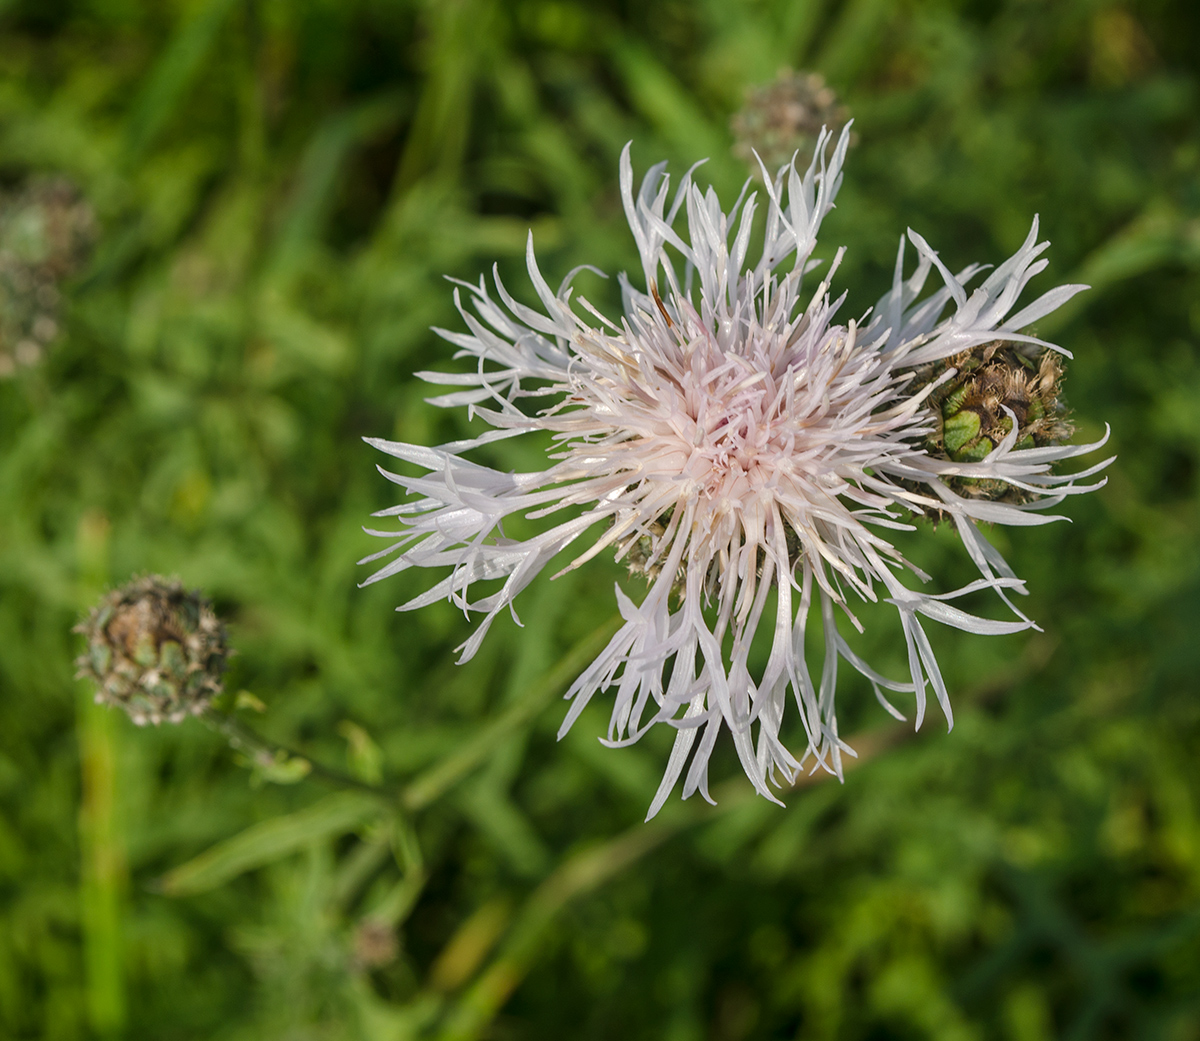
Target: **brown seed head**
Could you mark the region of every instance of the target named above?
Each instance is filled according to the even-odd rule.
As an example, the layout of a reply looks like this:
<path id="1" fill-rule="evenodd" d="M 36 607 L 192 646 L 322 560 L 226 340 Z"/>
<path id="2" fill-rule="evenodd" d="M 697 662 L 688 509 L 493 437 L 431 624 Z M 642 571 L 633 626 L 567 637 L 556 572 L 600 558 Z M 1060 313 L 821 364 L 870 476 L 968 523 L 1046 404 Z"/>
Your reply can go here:
<path id="1" fill-rule="evenodd" d="M 35 365 L 60 330 L 61 284 L 85 264 L 97 234 L 93 210 L 71 183 L 61 177 L 34 181 L 14 192 L 0 192 L 0 378 L 12 375 L 18 366 Z"/>
<path id="2" fill-rule="evenodd" d="M 96 701 L 122 708 L 137 725 L 181 722 L 189 715 L 200 715 L 222 689 L 222 675 L 229 652 L 225 628 L 199 592 L 187 592 L 179 581 L 146 575 L 108 594 L 74 630 L 87 636 L 87 651 L 76 660 L 79 678 L 88 677 L 97 685 Z"/>
<path id="3" fill-rule="evenodd" d="M 762 175 L 754 155 L 756 151 L 772 175 L 799 150 L 803 154 L 811 151 L 823 126 L 836 136 L 849 119 L 849 112 L 819 73 L 783 69 L 774 82 L 748 89 L 744 106 L 731 119 L 731 129 L 735 139 L 734 154 L 747 163 L 756 177 Z"/>
<path id="4" fill-rule="evenodd" d="M 399 954 L 399 946 L 395 930 L 392 926 L 385 922 L 368 917 L 363 919 L 355 930 L 353 939 L 354 949 L 354 960 L 365 969 L 383 968 L 395 961 Z"/>

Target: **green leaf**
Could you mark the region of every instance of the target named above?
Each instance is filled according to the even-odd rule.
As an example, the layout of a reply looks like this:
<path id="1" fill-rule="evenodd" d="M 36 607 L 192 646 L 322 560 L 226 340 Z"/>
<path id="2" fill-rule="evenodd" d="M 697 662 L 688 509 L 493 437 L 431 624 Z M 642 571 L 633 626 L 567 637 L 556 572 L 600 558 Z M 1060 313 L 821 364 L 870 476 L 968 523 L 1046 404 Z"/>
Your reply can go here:
<path id="1" fill-rule="evenodd" d="M 343 720 L 337 727 L 339 733 L 348 741 L 348 756 L 353 775 L 365 783 L 373 785 L 381 785 L 383 778 L 383 753 L 369 733 L 362 727 L 348 720 Z"/>
<path id="2" fill-rule="evenodd" d="M 264 702 L 251 692 L 247 690 L 242 690 L 237 693 L 234 704 L 234 710 L 251 710 L 258 713 L 265 713 L 267 708 Z"/>
<path id="3" fill-rule="evenodd" d="M 223 841 L 191 860 L 167 873 L 159 882 L 160 891 L 172 896 L 191 895 L 208 891 L 246 872 L 273 862 L 307 846 L 350 831 L 380 813 L 383 807 L 377 798 L 357 792 L 345 792 L 332 795 L 302 810 L 253 825 L 238 835 Z"/>
<path id="4" fill-rule="evenodd" d="M 127 153 L 130 160 L 136 159 L 149 145 L 173 113 L 207 56 L 222 24 L 234 4 L 234 0 L 208 0 L 193 17 L 180 27 L 160 58 L 135 104 L 127 126 Z"/>
<path id="5" fill-rule="evenodd" d="M 297 783 L 312 773 L 312 763 L 304 757 L 289 755 L 281 750 L 272 758 L 254 759 L 250 764 L 254 772 L 254 784 L 263 781 L 278 784 L 288 785 Z"/>
<path id="6" fill-rule="evenodd" d="M 709 158 L 717 168 L 726 165 L 728 148 L 725 137 L 707 117 L 690 92 L 655 56 L 651 49 L 623 38 L 614 50 L 613 58 L 635 105 L 681 155 L 698 158 Z"/>

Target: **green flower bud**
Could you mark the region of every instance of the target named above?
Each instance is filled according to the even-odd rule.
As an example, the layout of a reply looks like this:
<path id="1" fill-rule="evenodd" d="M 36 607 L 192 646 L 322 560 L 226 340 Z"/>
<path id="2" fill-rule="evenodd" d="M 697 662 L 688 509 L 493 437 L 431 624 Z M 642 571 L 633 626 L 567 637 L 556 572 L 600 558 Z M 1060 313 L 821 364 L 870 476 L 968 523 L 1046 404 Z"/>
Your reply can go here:
<path id="1" fill-rule="evenodd" d="M 108 594 L 75 629 L 87 637 L 87 651 L 76 660 L 79 678 L 89 678 L 97 685 L 96 701 L 122 708 L 137 725 L 181 722 L 189 715 L 200 715 L 222 689 L 222 675 L 229 652 L 225 629 L 208 602 L 196 592 L 187 593 L 180 582 L 146 575 Z"/>
<path id="2" fill-rule="evenodd" d="M 918 374 L 917 391 L 950 370 L 955 373 L 933 391 L 928 400 L 939 422 L 925 445 L 931 455 L 961 463 L 982 462 L 1017 425 L 1017 449 L 1059 444 L 1069 438 L 1074 430 L 1059 396 L 1064 367 L 1056 351 L 996 340 L 927 367 Z M 1026 494 L 1002 481 L 959 477 L 950 482 L 957 492 L 995 501 L 1024 501 Z"/>

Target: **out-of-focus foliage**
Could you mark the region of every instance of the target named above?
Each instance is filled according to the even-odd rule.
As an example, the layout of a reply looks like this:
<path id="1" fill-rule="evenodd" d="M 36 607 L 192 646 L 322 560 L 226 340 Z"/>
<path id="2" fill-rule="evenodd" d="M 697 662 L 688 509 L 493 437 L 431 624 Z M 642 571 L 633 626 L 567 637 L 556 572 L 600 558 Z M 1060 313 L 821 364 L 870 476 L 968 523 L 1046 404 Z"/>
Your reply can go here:
<path id="1" fill-rule="evenodd" d="M 550 0 L 13 0 L 0 6 L 0 185 L 11 202 L 47 184 L 71 185 L 95 216 L 90 261 L 53 284 L 55 333 L 0 379 L 0 1036 L 18 1038 L 364 1038 L 893 1039 L 1200 1038 L 1200 486 L 1200 97 L 1200 8 L 1187 1 L 666 0 L 651 4 Z M 429 409 L 412 371 L 442 363 L 449 349 L 427 327 L 457 324 L 444 274 L 473 280 L 495 260 L 518 293 L 530 225 L 551 282 L 584 261 L 613 272 L 636 264 L 616 194 L 617 153 L 632 138 L 637 169 L 666 157 L 677 171 L 708 155 L 704 173 L 731 199 L 746 175 L 727 128 L 746 91 L 785 67 L 820 71 L 858 121 L 844 189 L 824 241 L 850 247 L 838 279 L 862 305 L 883 289 L 904 227 L 919 229 L 953 266 L 1008 256 L 1040 211 L 1054 278 L 1096 287 L 1040 328 L 1075 352 L 1064 388 L 1083 438 L 1112 422 L 1118 458 L 1104 492 L 1069 504 L 1073 524 L 992 534 L 1033 588 L 1029 608 L 1046 632 L 996 640 L 937 634 L 960 713 L 949 738 L 935 720 L 915 742 L 888 728 L 866 689 L 843 692 L 864 761 L 842 785 L 824 782 L 793 793 L 782 811 L 730 781 L 715 812 L 688 802 L 640 825 L 665 754 L 661 739 L 618 752 L 597 746 L 607 713 L 597 706 L 557 745 L 558 694 L 611 608 L 615 564 L 537 584 L 468 666 L 452 664 L 468 624 L 446 604 L 406 616 L 390 609 L 418 587 L 403 578 L 358 591 L 366 514 L 392 501 L 362 434 L 432 442 L 462 436 L 466 418 Z M 401 794 L 388 799 L 334 791 L 299 758 L 250 772 L 201 724 L 141 729 L 95 705 L 72 673 L 72 624 L 105 587 L 149 571 L 176 575 L 213 596 L 237 647 L 227 684 L 262 731 L 315 759 Z M 946 529 L 916 533 L 907 548 L 947 583 L 968 571 Z M 873 626 L 871 658 L 901 660 L 897 632 Z M 495 450 L 506 467 L 536 466 L 535 449 Z M 587 294 L 608 304 L 614 286 L 592 280 Z"/>

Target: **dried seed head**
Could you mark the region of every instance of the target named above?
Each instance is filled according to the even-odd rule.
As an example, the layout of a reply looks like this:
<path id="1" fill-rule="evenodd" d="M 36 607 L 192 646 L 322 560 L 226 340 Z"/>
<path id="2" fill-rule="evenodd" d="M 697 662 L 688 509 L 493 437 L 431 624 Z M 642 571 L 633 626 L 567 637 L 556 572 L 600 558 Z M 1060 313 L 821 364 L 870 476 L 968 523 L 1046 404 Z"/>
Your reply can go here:
<path id="1" fill-rule="evenodd" d="M 394 962 L 399 955 L 399 946 L 395 929 L 386 922 L 369 917 L 363 919 L 358 925 L 353 934 L 353 957 L 355 962 L 364 969 L 376 969 L 385 967 Z"/>
<path id="2" fill-rule="evenodd" d="M 93 245 L 96 230 L 93 210 L 72 184 L 61 177 L 33 182 L 18 191 L 0 194 L 0 378 L 13 375 L 17 367 L 35 364 L 60 330 L 61 283 L 82 268 Z"/>
<path id="3" fill-rule="evenodd" d="M 919 385 L 926 385 L 953 368 L 957 374 L 936 388 L 929 399 L 940 422 L 925 444 L 931 455 L 961 463 L 981 462 L 1017 426 L 1016 449 L 1062 444 L 1075 430 L 1059 397 L 1063 373 L 1062 358 L 1055 352 L 995 340 L 934 364 L 919 373 Z M 1026 502 L 1026 494 L 1003 481 L 958 477 L 951 482 L 960 494 L 996 501 Z"/>
<path id="4" fill-rule="evenodd" d="M 731 119 L 731 129 L 735 139 L 734 154 L 750 165 L 755 176 L 762 176 L 754 155 L 756 151 L 771 174 L 788 161 L 798 150 L 802 153 L 811 152 L 822 127 L 826 126 L 835 137 L 849 120 L 849 112 L 818 72 L 799 73 L 783 68 L 774 82 L 747 89 L 745 105 Z"/>
<path id="5" fill-rule="evenodd" d="M 187 592 L 179 581 L 146 575 L 108 594 L 74 630 L 87 636 L 87 651 L 76 660 L 79 677 L 88 677 L 97 684 L 96 702 L 121 707 L 137 725 L 181 722 L 189 715 L 200 715 L 222 689 L 221 678 L 229 652 L 225 628 L 199 592 Z"/>

